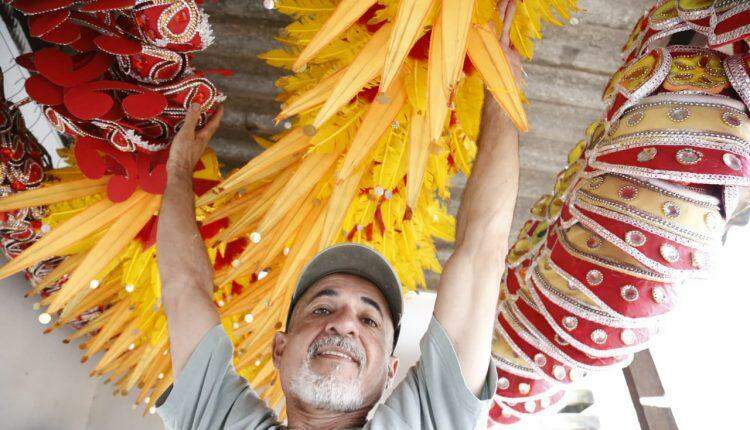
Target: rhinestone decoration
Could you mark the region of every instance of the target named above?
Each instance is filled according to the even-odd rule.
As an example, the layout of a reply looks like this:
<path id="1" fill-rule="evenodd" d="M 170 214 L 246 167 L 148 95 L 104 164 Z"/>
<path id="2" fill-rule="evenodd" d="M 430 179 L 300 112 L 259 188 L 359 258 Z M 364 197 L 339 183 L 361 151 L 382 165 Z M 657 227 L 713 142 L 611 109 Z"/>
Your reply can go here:
<path id="1" fill-rule="evenodd" d="M 638 190 L 636 187 L 627 185 L 629 186 L 624 186 L 619 189 L 618 192 L 619 197 L 623 199 L 624 200 L 628 200 L 628 201 L 632 200 L 636 198 L 638 194 Z"/>
<path id="2" fill-rule="evenodd" d="M 742 122 L 740 118 L 733 113 L 728 111 L 722 114 L 722 121 L 726 124 L 733 127 L 738 127 L 742 125 Z"/>
<path id="3" fill-rule="evenodd" d="M 691 264 L 694 268 L 698 269 L 702 269 L 706 267 L 707 261 L 707 255 L 701 252 L 695 251 L 691 254 Z"/>
<path id="4" fill-rule="evenodd" d="M 544 354 L 540 353 L 537 353 L 534 357 L 534 362 L 540 367 L 544 367 L 547 363 L 547 358 Z"/>
<path id="5" fill-rule="evenodd" d="M 659 250 L 661 255 L 667 262 L 672 263 L 676 263 L 680 259 L 679 251 L 673 245 L 665 243 L 661 245 Z"/>
<path id="6" fill-rule="evenodd" d="M 553 375 L 556 379 L 560 380 L 564 380 L 566 376 L 566 372 L 564 367 L 561 365 L 555 365 L 553 368 Z"/>
<path id="7" fill-rule="evenodd" d="M 261 241 L 261 237 L 260 233 L 256 232 L 252 232 L 249 237 L 250 241 L 255 244 L 259 243 Z"/>
<path id="8" fill-rule="evenodd" d="M 694 165 L 700 162 L 704 155 L 700 152 L 691 148 L 684 148 L 679 150 L 676 154 L 676 159 L 679 164 L 686 165 Z"/>
<path id="9" fill-rule="evenodd" d="M 498 387 L 503 390 L 509 389 L 510 383 L 508 379 L 504 377 L 500 377 L 498 380 Z"/>
<path id="10" fill-rule="evenodd" d="M 630 245 L 635 247 L 639 247 L 645 244 L 647 240 L 645 234 L 640 231 L 636 230 L 632 230 L 627 232 L 625 236 L 625 241 Z"/>
<path id="11" fill-rule="evenodd" d="M 640 162 L 647 162 L 654 159 L 656 157 L 657 153 L 657 149 L 652 147 L 648 148 L 645 148 L 638 153 L 637 156 L 637 160 Z"/>
<path id="12" fill-rule="evenodd" d="M 521 383 L 518 385 L 518 389 L 521 394 L 527 394 L 530 392 L 531 388 L 529 384 L 525 383 Z"/>
<path id="13" fill-rule="evenodd" d="M 681 122 L 689 118 L 691 112 L 687 108 L 681 107 L 677 107 L 669 111 L 668 115 L 671 120 L 675 122 Z"/>
<path id="14" fill-rule="evenodd" d="M 595 286 L 599 285 L 603 282 L 604 278 L 602 273 L 599 270 L 593 269 L 589 271 L 588 271 L 586 275 L 586 280 L 590 285 Z"/>
<path id="15" fill-rule="evenodd" d="M 704 221 L 707 227 L 711 230 L 716 230 L 720 225 L 720 217 L 717 213 L 713 212 L 709 212 L 704 215 Z"/>
<path id="16" fill-rule="evenodd" d="M 660 304 L 664 302 L 666 298 L 666 290 L 662 287 L 657 286 L 652 289 L 652 299 L 658 304 Z"/>
<path id="17" fill-rule="evenodd" d="M 742 168 L 742 163 L 739 157 L 733 154 L 729 153 L 725 153 L 722 157 L 724 164 L 731 169 L 739 172 Z"/>
<path id="18" fill-rule="evenodd" d="M 637 125 L 643 120 L 644 116 L 643 112 L 642 111 L 638 111 L 628 118 L 627 123 L 628 126 L 633 127 Z"/>
<path id="19" fill-rule="evenodd" d="M 632 330 L 626 329 L 621 332 L 620 336 L 621 340 L 625 345 L 630 346 L 634 344 L 635 344 L 637 339 L 635 334 Z"/>
<path id="20" fill-rule="evenodd" d="M 591 340 L 595 343 L 601 345 L 605 343 L 608 337 L 606 332 L 602 329 L 597 329 L 591 332 Z"/>
<path id="21" fill-rule="evenodd" d="M 537 402 L 529 400 L 531 401 L 527 401 L 524 403 L 524 407 L 527 412 L 531 413 L 535 412 L 536 408 L 536 403 Z"/>
<path id="22" fill-rule="evenodd" d="M 586 243 L 589 248 L 591 249 L 595 249 L 600 247 L 602 243 L 602 240 L 599 236 L 593 236 L 593 235 L 588 238 Z"/>
<path id="23" fill-rule="evenodd" d="M 598 176 L 593 178 L 589 181 L 588 185 L 590 189 L 596 189 L 598 188 L 604 183 L 605 179 L 603 176 Z"/>
<path id="24" fill-rule="evenodd" d="M 662 206 L 662 211 L 667 218 L 675 218 L 680 216 L 681 212 L 680 207 L 675 203 L 670 201 L 666 201 Z"/>
<path id="25" fill-rule="evenodd" d="M 639 293 L 637 288 L 632 285 L 626 285 L 621 287 L 620 294 L 625 301 L 632 302 L 636 301 L 639 297 Z"/>
<path id="26" fill-rule="evenodd" d="M 567 316 L 562 319 L 562 323 L 563 327 L 569 331 L 575 330 L 577 328 L 578 324 L 578 320 L 576 317 L 572 316 Z"/>

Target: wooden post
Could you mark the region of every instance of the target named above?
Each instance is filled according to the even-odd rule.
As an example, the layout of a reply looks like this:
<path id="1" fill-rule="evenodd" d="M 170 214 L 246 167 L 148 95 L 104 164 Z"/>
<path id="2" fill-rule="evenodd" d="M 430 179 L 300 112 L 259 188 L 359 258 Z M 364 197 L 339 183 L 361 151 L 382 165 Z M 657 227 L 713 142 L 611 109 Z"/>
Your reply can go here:
<path id="1" fill-rule="evenodd" d="M 633 361 L 623 372 L 640 425 L 641 430 L 678 430 L 673 414 L 669 407 L 663 407 L 643 405 L 640 399 L 647 398 L 661 397 L 665 395 L 665 391 L 659 377 L 656 366 L 648 349 L 635 354 Z"/>

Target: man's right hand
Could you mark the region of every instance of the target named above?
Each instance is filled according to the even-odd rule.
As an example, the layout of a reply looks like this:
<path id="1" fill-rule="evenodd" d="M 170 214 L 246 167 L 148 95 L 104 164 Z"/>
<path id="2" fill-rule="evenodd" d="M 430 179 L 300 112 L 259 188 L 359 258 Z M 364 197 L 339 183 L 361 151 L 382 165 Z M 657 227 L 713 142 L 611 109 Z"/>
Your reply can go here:
<path id="1" fill-rule="evenodd" d="M 195 166 L 203 154 L 206 148 L 208 143 L 218 129 L 223 113 L 223 107 L 220 107 L 201 130 L 196 130 L 200 119 L 200 105 L 194 103 L 188 111 L 185 119 L 183 125 L 175 137 L 171 145 L 167 166 L 168 177 L 191 177 Z"/>
<path id="2" fill-rule="evenodd" d="M 213 267 L 207 253 L 196 222 L 192 178 L 195 166 L 203 154 L 209 141 L 219 126 L 223 111 L 220 107 L 203 129 L 196 131 L 200 118 L 200 107 L 194 104 L 188 112 L 183 126 L 173 140 L 167 164 L 167 185 L 162 201 L 157 230 L 157 256 L 162 289 L 162 302 L 168 321 L 173 373 L 175 380 L 205 333 L 221 321 L 212 299 L 213 287 Z"/>

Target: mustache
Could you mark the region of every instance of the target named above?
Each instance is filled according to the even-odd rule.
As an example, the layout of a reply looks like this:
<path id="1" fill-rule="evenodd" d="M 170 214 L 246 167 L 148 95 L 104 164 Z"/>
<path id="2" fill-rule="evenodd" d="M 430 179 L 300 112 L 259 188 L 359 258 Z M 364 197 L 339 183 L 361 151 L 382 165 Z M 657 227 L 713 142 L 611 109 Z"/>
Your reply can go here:
<path id="1" fill-rule="evenodd" d="M 351 340 L 345 337 L 336 335 L 332 335 L 319 339 L 312 343 L 308 349 L 308 359 L 311 359 L 316 356 L 320 348 L 327 346 L 334 346 L 350 354 L 360 365 L 360 367 L 364 367 L 366 359 L 365 355 L 361 348 Z"/>

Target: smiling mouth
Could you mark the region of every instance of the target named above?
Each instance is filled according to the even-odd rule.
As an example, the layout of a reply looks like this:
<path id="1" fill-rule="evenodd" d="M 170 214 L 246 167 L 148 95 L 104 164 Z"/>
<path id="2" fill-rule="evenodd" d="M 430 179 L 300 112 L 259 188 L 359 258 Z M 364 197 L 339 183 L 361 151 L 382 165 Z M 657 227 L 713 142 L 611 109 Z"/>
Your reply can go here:
<path id="1" fill-rule="evenodd" d="M 339 360 L 344 361 L 348 361 L 359 365 L 359 361 L 350 355 L 346 353 L 340 351 L 330 350 L 325 351 L 320 351 L 315 354 L 316 359 L 318 357 L 322 358 Z"/>

